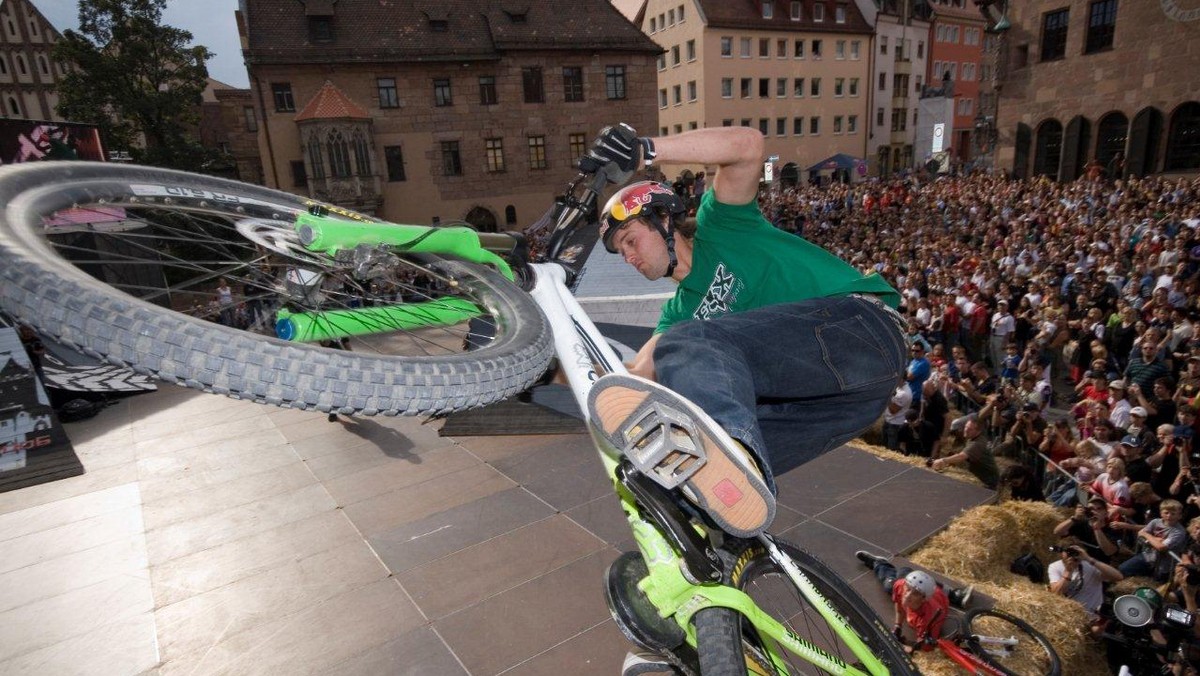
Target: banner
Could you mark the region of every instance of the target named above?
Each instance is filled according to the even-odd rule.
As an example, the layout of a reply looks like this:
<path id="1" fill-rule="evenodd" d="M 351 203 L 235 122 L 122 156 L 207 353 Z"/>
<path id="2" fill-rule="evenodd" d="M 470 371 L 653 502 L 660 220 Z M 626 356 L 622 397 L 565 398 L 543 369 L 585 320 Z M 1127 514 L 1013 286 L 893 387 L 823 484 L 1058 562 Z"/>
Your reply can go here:
<path id="1" fill-rule="evenodd" d="M 83 124 L 12 119 L 0 119 L 0 164 L 11 164 L 31 161 L 52 160 L 78 160 L 105 161 L 106 157 L 97 126 Z"/>

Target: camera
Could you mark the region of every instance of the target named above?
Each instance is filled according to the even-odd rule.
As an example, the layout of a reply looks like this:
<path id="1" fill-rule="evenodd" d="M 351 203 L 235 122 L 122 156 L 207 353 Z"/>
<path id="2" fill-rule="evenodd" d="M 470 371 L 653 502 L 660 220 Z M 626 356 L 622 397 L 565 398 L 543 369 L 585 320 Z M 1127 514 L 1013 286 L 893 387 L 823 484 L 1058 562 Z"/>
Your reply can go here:
<path id="1" fill-rule="evenodd" d="M 1048 547 L 1050 551 L 1056 553 L 1066 552 L 1070 558 L 1079 558 L 1080 556 L 1078 549 L 1073 546 L 1066 546 L 1052 545 Z"/>
<path id="2" fill-rule="evenodd" d="M 1182 564 L 1186 572 L 1186 580 L 1187 584 L 1193 586 L 1200 585 L 1200 566 L 1192 564 Z"/>

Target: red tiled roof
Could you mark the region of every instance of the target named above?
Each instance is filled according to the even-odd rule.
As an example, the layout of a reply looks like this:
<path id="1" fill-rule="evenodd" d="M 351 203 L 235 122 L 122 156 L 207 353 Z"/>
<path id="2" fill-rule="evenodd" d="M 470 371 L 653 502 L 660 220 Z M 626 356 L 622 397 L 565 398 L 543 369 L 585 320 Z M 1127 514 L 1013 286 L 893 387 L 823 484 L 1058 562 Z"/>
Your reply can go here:
<path id="1" fill-rule="evenodd" d="M 794 21 L 790 19 L 791 2 L 775 2 L 772 19 L 762 18 L 762 0 L 699 0 L 708 27 L 784 31 L 810 31 L 834 33 L 871 34 L 875 31 L 867 22 L 856 3 L 851 0 L 802 0 L 802 20 Z M 825 16 L 822 22 L 813 22 L 813 7 L 816 3 L 825 5 Z M 839 6 L 846 7 L 846 23 L 836 23 L 835 8 Z"/>
<path id="2" fill-rule="evenodd" d="M 294 118 L 295 123 L 313 119 L 371 119 L 369 113 L 363 108 L 355 103 L 333 84 L 327 80 L 320 90 Z"/>
<path id="3" fill-rule="evenodd" d="M 338 0 L 333 5 L 333 41 L 328 43 L 310 43 L 305 5 L 295 0 L 244 0 L 248 47 L 244 52 L 247 64 L 346 63 L 496 60 L 509 50 L 613 50 L 659 54 L 662 50 L 606 0 Z M 435 31 L 432 21 L 444 22 L 444 30 Z"/>

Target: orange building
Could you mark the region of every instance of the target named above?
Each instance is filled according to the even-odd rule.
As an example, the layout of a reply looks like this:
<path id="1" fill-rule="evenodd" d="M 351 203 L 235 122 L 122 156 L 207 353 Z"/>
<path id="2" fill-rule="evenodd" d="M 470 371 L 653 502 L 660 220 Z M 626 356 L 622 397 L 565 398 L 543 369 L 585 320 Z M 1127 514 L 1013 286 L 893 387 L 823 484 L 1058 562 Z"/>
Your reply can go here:
<path id="1" fill-rule="evenodd" d="M 953 135 L 948 138 L 952 157 L 959 161 L 968 161 L 975 155 L 973 133 L 975 116 L 980 113 L 980 84 L 983 79 L 984 31 L 986 25 L 978 9 L 969 0 L 930 0 L 934 11 L 930 40 L 929 72 L 925 81 L 936 87 L 948 75 L 953 82 L 954 104 Z"/>

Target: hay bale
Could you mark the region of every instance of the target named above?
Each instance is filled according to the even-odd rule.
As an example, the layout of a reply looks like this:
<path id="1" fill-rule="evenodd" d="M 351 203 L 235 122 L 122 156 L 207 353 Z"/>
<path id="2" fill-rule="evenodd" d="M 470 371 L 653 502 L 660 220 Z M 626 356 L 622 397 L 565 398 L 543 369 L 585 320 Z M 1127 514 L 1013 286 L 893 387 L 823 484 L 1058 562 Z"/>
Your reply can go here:
<path id="1" fill-rule="evenodd" d="M 890 450 L 885 447 L 868 443 L 865 434 L 863 438 L 847 442 L 848 446 L 871 453 L 882 458 L 920 468 L 927 471 L 933 471 L 925 466 L 925 457 L 909 456 Z M 980 486 L 984 485 L 963 466 L 953 466 L 940 472 L 955 479 Z"/>

